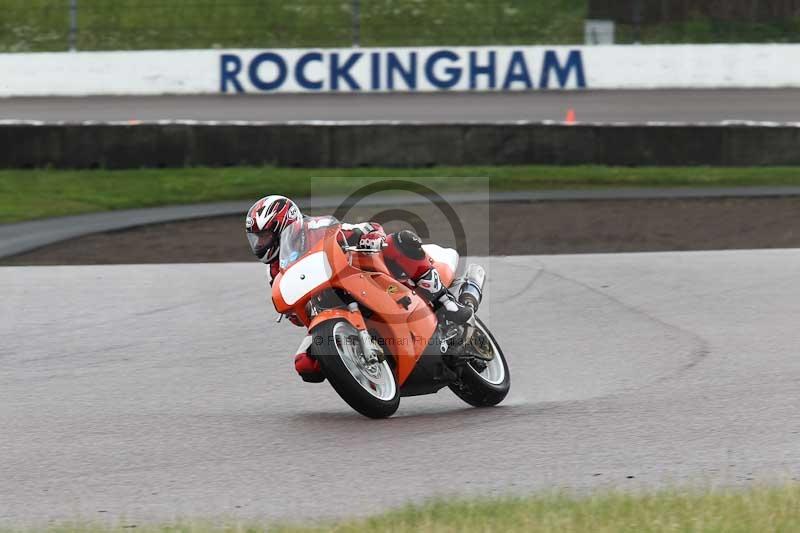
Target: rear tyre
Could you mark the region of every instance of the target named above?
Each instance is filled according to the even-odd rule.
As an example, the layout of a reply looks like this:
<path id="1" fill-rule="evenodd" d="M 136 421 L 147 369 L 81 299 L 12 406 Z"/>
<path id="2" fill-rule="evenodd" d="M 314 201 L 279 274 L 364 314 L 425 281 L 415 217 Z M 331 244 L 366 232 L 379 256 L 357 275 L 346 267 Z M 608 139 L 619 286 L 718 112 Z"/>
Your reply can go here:
<path id="1" fill-rule="evenodd" d="M 494 353 L 494 358 L 486 364 L 485 368 L 481 369 L 472 363 L 468 363 L 463 370 L 459 381 L 448 386 L 457 396 L 470 405 L 477 407 L 489 407 L 499 404 L 508 394 L 510 387 L 510 373 L 503 352 L 487 327 L 476 317 L 476 330 L 475 335 L 482 335 L 491 347 Z"/>
<path id="2" fill-rule="evenodd" d="M 329 320 L 311 330 L 312 344 L 307 353 L 318 360 L 327 379 L 343 400 L 355 410 L 365 416 L 372 418 L 386 418 L 395 413 L 399 406 L 400 392 L 392 369 L 386 361 L 369 365 L 365 364 L 362 357 L 362 352 L 356 328 L 346 320 Z"/>

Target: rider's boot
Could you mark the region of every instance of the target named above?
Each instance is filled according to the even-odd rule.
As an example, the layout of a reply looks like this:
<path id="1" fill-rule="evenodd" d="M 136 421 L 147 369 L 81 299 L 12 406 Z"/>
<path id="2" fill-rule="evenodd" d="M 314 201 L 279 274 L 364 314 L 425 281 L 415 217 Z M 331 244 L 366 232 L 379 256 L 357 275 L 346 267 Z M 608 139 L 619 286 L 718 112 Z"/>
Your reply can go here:
<path id="1" fill-rule="evenodd" d="M 436 312 L 441 312 L 446 320 L 463 325 L 471 321 L 474 313 L 472 307 L 464 305 L 457 301 L 442 283 L 438 272 L 435 268 L 431 268 L 415 281 L 417 292 L 427 298 L 432 304 Z"/>
<path id="2" fill-rule="evenodd" d="M 306 336 L 300 346 L 294 358 L 296 370 L 302 379 L 307 382 L 316 383 L 324 382 L 325 378 L 320 365 L 317 360 L 308 355 L 307 350 L 310 345 L 312 340 L 311 336 Z"/>
<path id="3" fill-rule="evenodd" d="M 442 284 L 437 270 L 432 266 L 433 262 L 423 248 L 421 239 L 413 232 L 404 230 L 397 233 L 391 234 L 387 237 L 387 246 L 384 252 L 384 257 L 396 264 L 415 285 L 418 293 L 428 299 L 437 312 L 441 309 L 446 319 L 459 324 L 466 324 L 472 317 L 473 313 L 472 309 L 461 304 L 454 298 Z"/>

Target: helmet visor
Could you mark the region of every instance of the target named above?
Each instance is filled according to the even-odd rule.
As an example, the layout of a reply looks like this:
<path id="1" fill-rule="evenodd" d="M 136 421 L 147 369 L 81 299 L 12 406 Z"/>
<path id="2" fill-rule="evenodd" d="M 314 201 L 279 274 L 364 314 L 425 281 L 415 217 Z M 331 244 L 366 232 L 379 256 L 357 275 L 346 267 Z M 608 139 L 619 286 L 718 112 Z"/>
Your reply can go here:
<path id="1" fill-rule="evenodd" d="M 252 252 L 260 259 L 267 255 L 271 250 L 275 248 L 275 234 L 269 230 L 256 233 L 248 232 L 247 236 Z"/>

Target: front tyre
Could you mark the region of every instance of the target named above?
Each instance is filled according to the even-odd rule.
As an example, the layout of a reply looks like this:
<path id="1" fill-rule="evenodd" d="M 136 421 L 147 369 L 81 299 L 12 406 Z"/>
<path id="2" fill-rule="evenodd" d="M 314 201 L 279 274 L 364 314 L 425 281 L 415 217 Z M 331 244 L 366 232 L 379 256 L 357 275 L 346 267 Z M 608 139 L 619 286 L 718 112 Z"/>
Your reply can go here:
<path id="1" fill-rule="evenodd" d="M 494 358 L 486 363 L 483 369 L 478 363 L 469 363 L 464 367 L 459 381 L 449 386 L 452 391 L 465 402 L 476 407 L 487 407 L 499 404 L 508 394 L 510 387 L 510 373 L 503 353 L 494 337 L 482 321 L 476 317 L 476 330 L 474 334 L 478 339 L 487 342 L 494 354 Z"/>
<path id="2" fill-rule="evenodd" d="M 307 352 L 318 360 L 326 377 L 341 398 L 356 411 L 369 418 L 386 418 L 395 413 L 399 406 L 400 394 L 394 374 L 389 364 L 385 361 L 369 365 L 364 362 L 357 329 L 345 320 L 329 320 L 311 330 L 312 343 Z"/>

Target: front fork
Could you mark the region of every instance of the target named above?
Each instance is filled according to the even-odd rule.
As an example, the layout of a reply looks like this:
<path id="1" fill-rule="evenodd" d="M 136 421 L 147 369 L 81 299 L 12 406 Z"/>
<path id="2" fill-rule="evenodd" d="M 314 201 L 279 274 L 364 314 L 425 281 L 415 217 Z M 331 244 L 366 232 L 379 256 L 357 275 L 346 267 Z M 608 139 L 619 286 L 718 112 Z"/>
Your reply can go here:
<path id="1" fill-rule="evenodd" d="M 369 365 L 380 363 L 384 361 L 385 357 L 383 351 L 366 329 L 356 328 L 358 332 L 358 336 L 362 351 L 365 363 Z M 348 309 L 351 313 L 355 313 L 359 312 L 359 307 L 357 302 L 353 302 L 348 305 Z"/>

